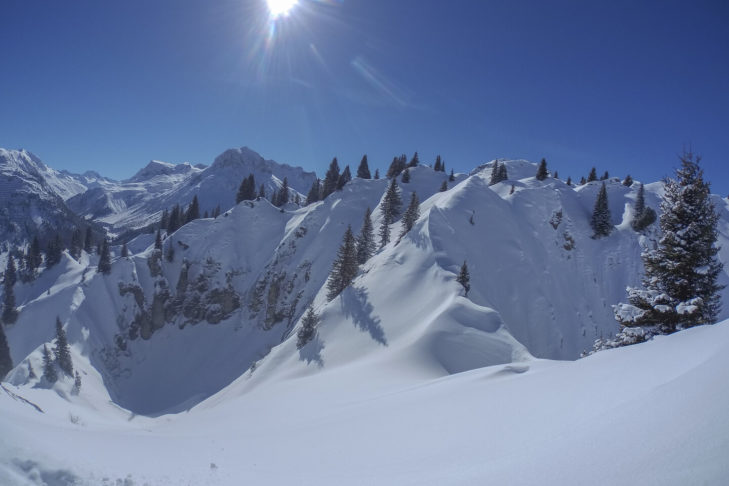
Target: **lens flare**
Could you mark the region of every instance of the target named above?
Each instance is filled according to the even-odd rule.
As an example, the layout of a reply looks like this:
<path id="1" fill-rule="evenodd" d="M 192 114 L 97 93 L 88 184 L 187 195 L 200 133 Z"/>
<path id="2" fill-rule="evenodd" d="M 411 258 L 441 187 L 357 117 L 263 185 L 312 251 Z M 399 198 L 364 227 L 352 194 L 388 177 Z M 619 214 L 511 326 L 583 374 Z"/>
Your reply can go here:
<path id="1" fill-rule="evenodd" d="M 269 11 L 271 17 L 275 19 L 279 17 L 288 15 L 292 8 L 295 7 L 299 0 L 267 0 L 267 4 Z"/>

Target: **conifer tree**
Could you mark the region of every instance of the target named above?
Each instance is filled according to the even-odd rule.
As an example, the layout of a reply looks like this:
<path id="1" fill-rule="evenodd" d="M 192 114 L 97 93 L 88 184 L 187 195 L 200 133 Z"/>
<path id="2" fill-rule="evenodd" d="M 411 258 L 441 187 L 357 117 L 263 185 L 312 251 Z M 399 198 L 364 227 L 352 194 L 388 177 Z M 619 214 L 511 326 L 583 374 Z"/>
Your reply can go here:
<path id="1" fill-rule="evenodd" d="M 297 349 L 301 349 L 316 336 L 316 329 L 319 322 L 319 317 L 315 312 L 313 308 L 313 304 L 310 304 L 302 320 L 302 325 L 297 334 Z"/>
<path id="2" fill-rule="evenodd" d="M 217 218 L 221 213 L 221 208 L 219 204 L 218 204 L 214 210 L 213 213 L 213 218 Z"/>
<path id="3" fill-rule="evenodd" d="M 465 259 L 462 265 L 458 276 L 456 280 L 458 283 L 462 285 L 465 291 L 465 295 L 467 296 L 470 289 L 470 275 L 468 269 L 466 260 Z"/>
<path id="4" fill-rule="evenodd" d="M 402 173 L 401 182 L 404 183 L 409 183 L 410 181 L 410 177 L 409 168 L 406 168 Z"/>
<path id="5" fill-rule="evenodd" d="M 81 386 L 82 384 L 81 377 L 78 371 L 75 372 L 74 381 L 74 385 L 71 393 L 74 395 L 78 395 L 80 392 Z"/>
<path id="6" fill-rule="evenodd" d="M 129 256 L 129 252 L 128 249 L 127 244 L 125 241 L 122 245 L 121 252 L 121 257 L 126 258 Z"/>
<path id="7" fill-rule="evenodd" d="M 307 195 L 306 201 L 307 205 L 319 201 L 319 198 L 321 190 L 320 183 L 320 179 L 317 178 L 313 183 Z"/>
<path id="8" fill-rule="evenodd" d="M 611 220 L 611 214 L 609 209 L 607 193 L 604 181 L 597 196 L 591 220 L 591 226 L 594 233 L 592 238 L 598 238 L 609 235 L 613 228 Z"/>
<path id="9" fill-rule="evenodd" d="M 609 171 L 608 173 L 607 169 L 601 177 L 600 180 L 603 181 L 608 180 L 609 178 Z"/>
<path id="10" fill-rule="evenodd" d="M 108 242 L 105 237 L 102 242 L 98 266 L 98 271 L 103 274 L 107 275 L 111 273 L 111 258 L 109 246 Z"/>
<path id="11" fill-rule="evenodd" d="M 656 221 L 657 215 L 653 209 L 645 205 L 644 188 L 642 183 L 639 188 L 634 209 L 634 218 L 630 226 L 636 231 L 640 232 Z"/>
<path id="12" fill-rule="evenodd" d="M 339 178 L 337 185 L 337 190 L 341 190 L 347 183 L 351 181 L 351 174 L 350 170 L 349 165 L 347 165 L 342 173 Z"/>
<path id="13" fill-rule="evenodd" d="M 411 197 L 410 203 L 403 216 L 402 221 L 402 225 L 401 232 L 398 238 L 401 238 L 409 232 L 413 227 L 420 215 L 420 211 L 419 202 L 416 192 L 412 192 Z"/>
<path id="14" fill-rule="evenodd" d="M 47 247 L 46 258 L 46 267 L 50 268 L 54 266 L 60 262 L 61 258 L 62 250 L 63 250 L 60 236 L 57 232 L 53 239 L 49 240 Z"/>
<path id="15" fill-rule="evenodd" d="M 585 185 L 587 182 L 584 176 L 582 176 L 579 183 L 581 185 Z"/>
<path id="16" fill-rule="evenodd" d="M 167 246 L 166 256 L 166 260 L 170 263 L 174 261 L 175 252 L 173 244 L 174 243 L 170 240 Z"/>
<path id="17" fill-rule="evenodd" d="M 283 183 L 281 189 L 276 194 L 276 198 L 272 202 L 276 207 L 281 207 L 288 203 L 290 198 L 290 194 L 287 177 L 284 177 Z"/>
<path id="18" fill-rule="evenodd" d="M 363 264 L 373 256 L 376 250 L 376 245 L 370 208 L 368 207 L 365 213 L 361 230 L 357 238 L 357 260 L 358 264 Z"/>
<path id="19" fill-rule="evenodd" d="M 38 268 L 39 268 L 42 262 L 42 257 L 41 253 L 40 246 L 37 236 L 34 236 L 31 244 L 28 249 L 25 257 L 26 261 L 26 267 L 33 276 Z"/>
<path id="20" fill-rule="evenodd" d="M 328 291 L 327 297 L 330 302 L 343 291 L 352 281 L 356 275 L 358 266 L 356 242 L 350 226 L 349 225 L 344 235 L 342 244 L 339 249 L 330 274 L 327 284 Z"/>
<path id="21" fill-rule="evenodd" d="M 447 180 L 444 180 L 441 185 L 439 189 L 439 192 L 444 192 L 448 190 L 448 185 Z"/>
<path id="22" fill-rule="evenodd" d="M 498 160 L 495 160 L 493 166 L 490 177 L 489 185 L 494 185 L 499 182 L 499 165 Z"/>
<path id="23" fill-rule="evenodd" d="M 209 219 L 210 215 L 209 217 L 209 211 L 207 210 L 206 209 L 203 215 L 204 220 L 205 219 Z"/>
<path id="24" fill-rule="evenodd" d="M 717 281 L 723 267 L 717 256 L 719 249 L 716 245 L 718 216 L 711 201 L 709 183 L 704 181 L 699 158 L 688 152 L 680 156 L 681 166 L 676 172 L 677 179 L 667 179 L 661 207 L 660 225 L 662 232 L 657 248 L 644 251 L 642 255 L 645 271 L 643 282 L 644 289 L 627 288 L 629 304 L 620 304 L 615 307 L 616 319 L 625 327 L 652 326 L 657 333 L 671 333 L 680 329 L 715 322 L 720 309 L 720 291 L 723 287 Z"/>
<path id="25" fill-rule="evenodd" d="M 376 180 L 380 179 L 379 169 L 376 169 L 374 177 L 375 181 Z"/>
<path id="26" fill-rule="evenodd" d="M 506 165 L 502 163 L 499 168 L 499 172 L 498 175 L 499 181 L 504 181 L 508 180 L 508 176 L 507 169 Z"/>
<path id="27" fill-rule="evenodd" d="M 416 151 L 410 161 L 407 165 L 408 168 L 417 167 L 419 164 L 419 159 L 418 152 Z"/>
<path id="28" fill-rule="evenodd" d="M 441 172 L 445 173 L 446 171 L 446 167 L 445 162 L 443 159 L 441 162 Z"/>
<path id="29" fill-rule="evenodd" d="M 162 241 L 161 232 L 158 228 L 158 230 L 156 234 L 154 247 L 156 248 L 154 249 L 161 250 L 162 248 Z"/>
<path id="30" fill-rule="evenodd" d="M 14 293 L 14 284 L 16 283 L 17 279 L 16 269 L 13 257 L 9 255 L 5 272 L 4 273 L 3 290 L 4 288 L 3 298 L 2 323 L 7 324 L 13 323 L 17 320 L 18 312 L 16 308 L 16 305 Z"/>
<path id="31" fill-rule="evenodd" d="M 572 186 L 572 181 L 571 176 L 568 176 L 566 183 L 568 186 Z"/>
<path id="32" fill-rule="evenodd" d="M 0 382 L 13 367 L 12 360 L 6 336 L 4 330 L 3 324 L 0 324 Z"/>
<path id="33" fill-rule="evenodd" d="M 623 185 L 629 187 L 633 185 L 633 180 L 630 174 L 627 174 L 627 175 L 623 181 Z"/>
<path id="34" fill-rule="evenodd" d="M 69 344 L 68 343 L 65 331 L 59 318 L 57 316 L 56 323 L 56 343 L 54 349 L 55 360 L 61 370 L 68 376 L 73 376 L 73 367 Z"/>
<path id="35" fill-rule="evenodd" d="M 170 234 L 174 232 L 181 227 L 183 223 L 181 215 L 181 210 L 179 204 L 176 204 L 171 211 L 169 220 L 167 233 Z"/>
<path id="36" fill-rule="evenodd" d="M 70 254 L 74 259 L 79 260 L 83 246 L 81 229 L 75 228 L 72 234 L 69 251 Z"/>
<path id="37" fill-rule="evenodd" d="M 558 172 L 559 171 L 555 171 L 553 177 L 555 179 L 559 179 Z"/>
<path id="38" fill-rule="evenodd" d="M 188 223 L 192 221 L 200 218 L 200 212 L 199 203 L 197 195 L 194 195 L 193 199 L 188 208 L 185 214 L 185 223 Z"/>
<path id="39" fill-rule="evenodd" d="M 434 166 L 434 171 L 439 172 L 441 169 L 441 156 L 439 155 L 437 155 Z"/>
<path id="40" fill-rule="evenodd" d="M 159 228 L 166 229 L 167 229 L 169 220 L 169 211 L 165 208 L 163 211 L 160 219 Z"/>
<path id="41" fill-rule="evenodd" d="M 592 167 L 587 179 L 587 182 L 592 182 L 597 180 L 596 168 L 594 167 Z"/>
<path id="42" fill-rule="evenodd" d="M 450 182 L 454 182 L 455 181 L 455 177 L 453 169 L 452 168 L 449 176 L 449 180 Z"/>
<path id="43" fill-rule="evenodd" d="M 236 198 L 236 204 L 237 204 L 245 200 L 252 200 L 256 198 L 256 188 L 254 176 L 251 172 L 247 177 L 243 179 L 237 193 Z"/>
<path id="44" fill-rule="evenodd" d="M 546 159 L 542 158 L 537 171 L 536 175 L 536 179 L 541 181 L 545 180 L 548 176 L 547 166 Z"/>
<path id="45" fill-rule="evenodd" d="M 58 376 L 53 359 L 47 345 L 44 344 L 43 351 L 43 373 L 42 378 L 46 380 L 49 383 L 53 384 L 58 380 Z"/>
<path id="46" fill-rule="evenodd" d="M 84 240 L 84 250 L 87 254 L 91 254 L 93 249 L 93 236 L 92 232 L 91 227 L 87 227 Z"/>
<path id="47" fill-rule="evenodd" d="M 321 199 L 325 199 L 329 195 L 337 189 L 337 185 L 339 181 L 340 175 L 340 171 L 337 159 L 335 156 L 330 164 L 329 168 L 325 176 L 322 190 Z"/>
<path id="48" fill-rule="evenodd" d="M 382 216 L 383 214 L 380 230 L 380 246 L 383 247 L 390 241 L 390 230 L 389 226 L 393 223 L 399 214 L 402 203 L 398 190 L 396 179 L 397 178 L 393 177 L 385 195 L 381 206 Z"/>
<path id="49" fill-rule="evenodd" d="M 401 154 L 403 155 L 394 157 L 392 162 L 387 172 L 386 177 L 391 178 L 397 177 L 407 166 L 407 158 L 405 154 Z"/>
<path id="50" fill-rule="evenodd" d="M 357 171 L 357 177 L 363 179 L 371 179 L 370 171 L 368 165 L 368 161 L 366 153 L 362 158 Z"/>
<path id="51" fill-rule="evenodd" d="M 265 199 L 266 198 L 265 187 L 263 183 L 262 183 L 259 188 L 258 194 L 258 198 L 263 199 Z"/>

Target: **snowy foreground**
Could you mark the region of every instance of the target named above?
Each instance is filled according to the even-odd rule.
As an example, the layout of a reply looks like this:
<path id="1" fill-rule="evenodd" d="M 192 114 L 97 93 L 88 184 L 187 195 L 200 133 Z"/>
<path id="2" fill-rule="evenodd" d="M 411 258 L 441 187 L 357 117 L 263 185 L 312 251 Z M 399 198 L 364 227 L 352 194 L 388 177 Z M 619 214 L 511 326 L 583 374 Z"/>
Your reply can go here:
<path id="1" fill-rule="evenodd" d="M 153 418 L 135 416 L 109 403 L 102 382 L 88 375 L 81 396 L 66 398 L 40 389 L 18 388 L 5 382 L 0 390 L 0 485 L 82 485 L 395 484 L 635 484 L 646 485 L 727 484 L 729 477 L 729 320 L 716 325 L 695 328 L 639 345 L 603 352 L 575 362 L 531 360 L 477 369 L 436 379 L 394 378 L 386 364 L 356 362 L 317 373 L 280 377 L 247 387 L 245 376 L 188 412 Z M 14 392 L 38 406 L 41 412 Z"/>

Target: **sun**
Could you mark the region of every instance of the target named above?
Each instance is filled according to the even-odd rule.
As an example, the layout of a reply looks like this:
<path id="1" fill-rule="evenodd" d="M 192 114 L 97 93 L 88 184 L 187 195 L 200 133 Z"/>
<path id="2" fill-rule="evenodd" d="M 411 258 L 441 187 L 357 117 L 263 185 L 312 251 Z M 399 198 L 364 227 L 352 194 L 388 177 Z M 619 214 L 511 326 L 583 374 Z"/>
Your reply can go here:
<path id="1" fill-rule="evenodd" d="M 298 2 L 298 0 L 266 0 L 270 15 L 274 19 L 279 17 L 288 15 L 290 11 Z"/>

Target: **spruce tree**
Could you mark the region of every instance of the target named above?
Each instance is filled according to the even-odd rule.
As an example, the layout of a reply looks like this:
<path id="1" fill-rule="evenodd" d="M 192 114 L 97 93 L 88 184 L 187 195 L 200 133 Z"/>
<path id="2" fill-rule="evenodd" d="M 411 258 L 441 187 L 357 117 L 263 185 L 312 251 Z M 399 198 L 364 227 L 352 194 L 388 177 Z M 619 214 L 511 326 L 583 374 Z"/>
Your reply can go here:
<path id="1" fill-rule="evenodd" d="M 257 197 L 261 199 L 265 199 L 266 198 L 265 187 L 263 183 L 262 183 L 259 188 L 258 195 Z"/>
<path id="2" fill-rule="evenodd" d="M 587 182 L 592 182 L 597 180 L 596 168 L 594 167 L 592 167 L 587 179 Z"/>
<path id="3" fill-rule="evenodd" d="M 277 192 L 275 200 L 272 201 L 273 204 L 278 207 L 281 207 L 288 203 L 290 198 L 290 193 L 289 189 L 288 180 L 286 176 L 284 178 L 281 189 Z"/>
<path id="4" fill-rule="evenodd" d="M 449 180 L 450 182 L 454 182 L 455 181 L 455 177 L 453 169 L 452 168 L 449 176 Z"/>
<path id="5" fill-rule="evenodd" d="M 370 171 L 368 165 L 368 161 L 366 153 L 362 158 L 357 170 L 357 177 L 363 179 L 371 179 Z"/>
<path id="6" fill-rule="evenodd" d="M 319 201 L 319 198 L 321 190 L 320 183 L 320 179 L 317 178 L 313 183 L 307 195 L 306 201 L 307 205 Z"/>
<path id="7" fill-rule="evenodd" d="M 504 181 L 508 180 L 508 176 L 506 164 L 502 163 L 499 168 L 499 170 L 498 177 L 499 181 Z"/>
<path id="8" fill-rule="evenodd" d="M 358 264 L 363 264 L 373 256 L 376 250 L 376 245 L 370 208 L 368 207 L 365 213 L 361 230 L 357 238 L 357 260 Z"/>
<path id="9" fill-rule="evenodd" d="M 53 359 L 47 345 L 44 344 L 43 349 L 43 373 L 42 378 L 46 380 L 49 383 L 53 384 L 58 380 L 58 376 Z"/>
<path id="10" fill-rule="evenodd" d="M 489 185 L 494 185 L 499 182 L 500 182 L 499 177 L 499 165 L 498 160 L 495 160 L 493 166 L 490 177 Z"/>
<path id="11" fill-rule="evenodd" d="M 376 169 L 375 172 L 374 179 L 376 180 L 380 179 L 379 169 Z"/>
<path id="12" fill-rule="evenodd" d="M 107 275 L 111 273 L 111 259 L 109 246 L 108 242 L 105 237 L 102 242 L 98 266 L 98 271 L 103 274 Z"/>
<path id="13" fill-rule="evenodd" d="M 350 226 L 348 226 L 344 236 L 343 241 L 337 253 L 327 284 L 328 291 L 327 297 L 330 302 L 343 291 L 352 281 L 356 275 L 358 266 L 357 259 L 357 251 L 356 242 Z"/>
<path id="14" fill-rule="evenodd" d="M 301 349 L 316 336 L 316 329 L 319 322 L 319 317 L 315 312 L 313 308 L 313 303 L 308 308 L 306 313 L 302 319 L 302 325 L 297 334 L 297 349 Z"/>
<path id="15" fill-rule="evenodd" d="M 603 182 L 595 203 L 591 220 L 591 226 L 594 232 L 593 237 L 594 239 L 609 235 L 613 228 L 611 220 L 611 214 L 609 209 L 607 193 L 605 183 Z"/>
<path id="16" fill-rule="evenodd" d="M 568 176 L 566 183 L 568 186 L 572 186 L 572 181 L 571 176 Z"/>
<path id="17" fill-rule="evenodd" d="M 13 367 L 12 361 L 6 335 L 2 324 L 0 324 L 0 382 Z"/>
<path id="18" fill-rule="evenodd" d="M 441 169 L 441 156 L 439 155 L 437 155 L 434 166 L 434 171 L 439 172 Z"/>
<path id="19" fill-rule="evenodd" d="M 410 181 L 410 177 L 409 168 L 406 168 L 402 173 L 401 182 L 404 183 L 409 183 Z"/>
<path id="20" fill-rule="evenodd" d="M 91 254 L 93 250 L 93 236 L 92 232 L 91 227 L 87 227 L 84 240 L 84 250 L 87 254 Z"/>
<path id="21" fill-rule="evenodd" d="M 459 284 L 461 284 L 465 291 L 465 295 L 467 296 L 470 289 L 470 276 L 467 265 L 467 261 L 466 263 L 465 259 L 462 265 L 458 276 L 456 280 Z"/>
<path id="22" fill-rule="evenodd" d="M 644 251 L 642 255 L 645 272 L 643 283 L 644 289 L 627 288 L 629 304 L 620 304 L 615 307 L 616 318 L 624 327 L 651 326 L 657 333 L 670 333 L 688 327 L 715 322 L 720 309 L 720 291 L 723 287 L 717 281 L 723 267 L 717 256 L 719 249 L 716 245 L 718 216 L 711 201 L 709 183 L 704 181 L 699 158 L 688 152 L 680 156 L 681 166 L 676 173 L 677 179 L 667 179 L 661 207 L 660 225 L 662 232 L 657 248 Z"/>
<path id="23" fill-rule="evenodd" d="M 17 279 L 16 269 L 13 257 L 9 255 L 7 265 L 4 274 L 3 289 L 4 287 L 3 298 L 2 323 L 7 324 L 13 323 L 17 320 L 18 314 L 16 307 L 14 292 L 14 284 L 16 283 Z"/>
<path id="24" fill-rule="evenodd" d="M 256 198 L 256 190 L 255 179 L 252 173 L 243 179 L 239 187 L 236 197 L 236 204 L 237 204 L 245 200 L 252 200 Z"/>
<path id="25" fill-rule="evenodd" d="M 155 241 L 154 246 L 156 250 L 161 250 L 162 248 L 162 242 L 161 231 L 158 229 L 155 237 Z"/>
<path id="26" fill-rule="evenodd" d="M 50 268 L 54 266 L 60 262 L 61 258 L 62 250 L 63 250 L 60 236 L 57 232 L 54 237 L 48 242 L 46 256 L 46 267 Z"/>
<path id="27" fill-rule="evenodd" d="M 608 173 L 607 169 L 601 177 L 600 180 L 603 181 L 608 180 L 609 178 L 609 171 Z"/>
<path id="28" fill-rule="evenodd" d="M 81 377 L 78 371 L 76 371 L 74 377 L 74 385 L 71 393 L 74 395 L 79 395 L 82 384 Z"/>
<path id="29" fill-rule="evenodd" d="M 76 228 L 72 233 L 69 251 L 70 254 L 74 259 L 79 260 L 83 246 L 82 237 L 82 233 L 80 229 Z"/>
<path id="30" fill-rule="evenodd" d="M 559 179 L 558 171 L 555 171 L 553 177 L 555 179 Z"/>
<path id="31" fill-rule="evenodd" d="M 579 185 L 585 185 L 587 182 L 584 176 L 582 176 L 580 180 Z"/>
<path id="32" fill-rule="evenodd" d="M 439 192 L 444 192 L 448 190 L 448 185 L 447 180 L 444 180 L 441 185 L 439 189 Z"/>
<path id="33" fill-rule="evenodd" d="M 623 181 L 623 185 L 628 187 L 632 186 L 633 182 L 633 180 L 630 174 L 628 174 Z"/>
<path id="34" fill-rule="evenodd" d="M 391 178 L 397 177 L 407 166 L 407 158 L 405 154 L 398 157 L 394 157 L 392 162 L 387 172 L 386 177 Z"/>
<path id="35" fill-rule="evenodd" d="M 200 218 L 200 210 L 199 203 L 197 195 L 194 195 L 192 202 L 189 205 L 185 214 L 185 223 L 188 223 L 192 221 Z"/>
<path id="36" fill-rule="evenodd" d="M 401 238 L 409 232 L 413 227 L 420 215 L 420 210 L 419 201 L 416 192 L 412 192 L 411 197 L 410 203 L 403 216 L 402 221 L 402 225 L 401 232 L 398 238 Z"/>
<path id="37" fill-rule="evenodd" d="M 127 244 L 128 243 L 124 242 L 121 249 L 121 257 L 125 258 L 129 256 L 129 252 L 128 249 Z"/>
<path id="38" fill-rule="evenodd" d="M 545 180 L 548 176 L 547 166 L 546 159 L 542 158 L 537 171 L 536 175 L 536 179 L 541 181 Z"/>
<path id="39" fill-rule="evenodd" d="M 182 224 L 181 217 L 181 213 L 179 205 L 175 205 L 170 213 L 170 217 L 168 222 L 167 235 L 171 234 L 177 230 Z"/>
<path id="40" fill-rule="evenodd" d="M 161 218 L 160 216 L 159 228 L 166 229 L 167 229 L 168 225 L 169 217 L 169 211 L 165 208 L 162 213 Z"/>
<path id="41" fill-rule="evenodd" d="M 382 220 L 380 228 L 380 246 L 383 247 L 390 241 L 390 230 L 389 226 L 394 222 L 400 211 L 402 203 L 397 186 L 396 178 L 393 177 L 381 204 Z"/>
<path id="42" fill-rule="evenodd" d="M 345 185 L 349 182 L 351 181 L 351 172 L 349 166 L 350 165 L 347 165 L 342 173 L 339 178 L 337 185 L 337 190 L 342 190 Z"/>
<path id="43" fill-rule="evenodd" d="M 634 217 L 631 226 L 634 230 L 640 232 L 656 221 L 657 215 L 653 209 L 645 205 L 644 188 L 642 183 L 639 188 L 634 209 Z"/>
<path id="44" fill-rule="evenodd" d="M 55 360 L 61 370 L 68 376 L 73 376 L 73 367 L 69 344 L 68 343 L 65 331 L 59 318 L 57 316 L 56 323 L 56 343 L 54 349 Z"/>
<path id="45" fill-rule="evenodd" d="M 175 252 L 173 244 L 174 243 L 170 240 L 167 246 L 166 256 L 165 254 L 166 260 L 170 263 L 174 261 Z"/>
<path id="46" fill-rule="evenodd" d="M 419 164 L 419 159 L 418 152 L 416 151 L 410 161 L 407 165 L 408 168 L 417 167 Z"/>
<path id="47" fill-rule="evenodd" d="M 330 164 L 329 168 L 325 176 L 322 190 L 321 199 L 325 199 L 329 195 L 334 192 L 337 188 L 340 176 L 340 171 L 337 159 L 335 156 Z"/>

